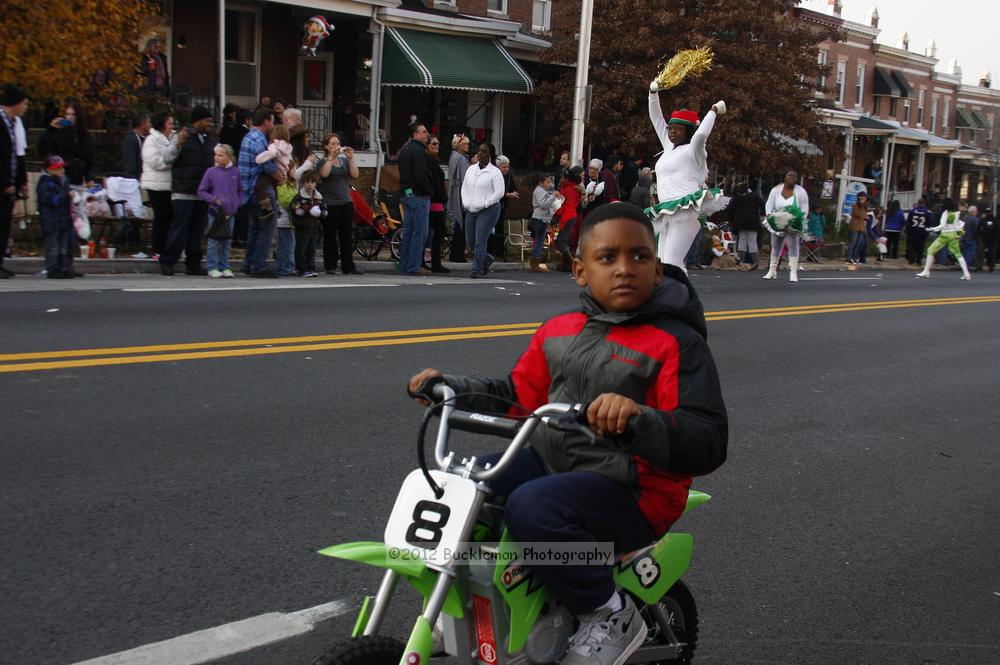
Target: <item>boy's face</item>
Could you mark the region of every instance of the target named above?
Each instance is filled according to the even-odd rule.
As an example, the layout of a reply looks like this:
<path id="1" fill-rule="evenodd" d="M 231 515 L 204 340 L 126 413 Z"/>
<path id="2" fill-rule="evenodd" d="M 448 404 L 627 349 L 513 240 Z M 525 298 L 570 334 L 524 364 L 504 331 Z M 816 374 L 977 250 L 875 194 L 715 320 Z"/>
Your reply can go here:
<path id="1" fill-rule="evenodd" d="M 65 167 L 61 167 L 56 169 L 49 169 L 47 172 L 52 176 L 56 178 L 62 178 L 65 174 Z"/>
<path id="2" fill-rule="evenodd" d="M 307 181 L 303 183 L 303 189 L 310 197 L 314 193 L 316 184 L 312 181 Z"/>
<path id="3" fill-rule="evenodd" d="M 657 258 L 652 237 L 644 226 L 631 219 L 615 218 L 601 222 L 587 232 L 580 247 L 580 257 L 574 260 L 574 278 L 580 287 L 589 287 L 595 300 L 608 311 L 620 312 L 637 310 L 649 299 L 654 289 L 662 280 L 662 268 Z"/>
<path id="4" fill-rule="evenodd" d="M 553 187 L 553 182 L 551 177 L 548 177 L 543 180 L 541 184 L 544 190 L 551 190 Z"/>

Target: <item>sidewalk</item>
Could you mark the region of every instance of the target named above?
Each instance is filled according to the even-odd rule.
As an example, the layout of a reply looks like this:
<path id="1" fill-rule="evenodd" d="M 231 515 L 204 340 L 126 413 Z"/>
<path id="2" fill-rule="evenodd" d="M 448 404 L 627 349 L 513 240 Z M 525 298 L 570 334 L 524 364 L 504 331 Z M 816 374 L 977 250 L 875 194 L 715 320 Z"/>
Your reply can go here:
<path id="1" fill-rule="evenodd" d="M 118 258 L 112 259 L 87 259 L 75 258 L 73 264 L 75 271 L 85 274 L 160 274 L 160 266 L 157 261 L 150 259 Z M 44 270 L 44 259 L 40 257 L 17 257 L 4 259 L 4 267 L 17 274 L 32 275 L 39 275 Z M 391 261 L 354 260 L 356 265 L 371 273 L 396 273 L 395 263 Z M 492 264 L 491 271 L 504 272 L 526 270 L 526 266 L 518 262 L 498 262 Z M 444 262 L 443 265 L 459 275 L 471 273 L 472 262 L 465 263 Z M 237 259 L 232 262 L 238 277 L 245 277 L 238 271 L 242 261 Z M 174 265 L 179 274 L 183 274 L 184 264 L 180 262 Z M 322 266 L 322 258 L 320 254 L 317 258 L 317 264 Z"/>

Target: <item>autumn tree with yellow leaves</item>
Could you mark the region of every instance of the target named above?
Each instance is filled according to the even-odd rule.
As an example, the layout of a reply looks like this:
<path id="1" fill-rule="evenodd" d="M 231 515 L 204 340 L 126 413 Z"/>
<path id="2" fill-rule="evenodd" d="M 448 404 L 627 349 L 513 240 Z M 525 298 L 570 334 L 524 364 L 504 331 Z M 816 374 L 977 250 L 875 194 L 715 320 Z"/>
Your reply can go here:
<path id="1" fill-rule="evenodd" d="M 65 2 L 32 0 L 3 0 L 3 9 L 0 18 L 0 81 L 14 82 L 24 88 L 33 100 L 62 100 L 71 96 L 83 100 L 98 111 L 114 107 L 123 108 L 135 99 L 142 84 L 138 69 L 140 34 L 148 19 L 158 13 L 156 6 L 147 0 L 70 0 Z"/>

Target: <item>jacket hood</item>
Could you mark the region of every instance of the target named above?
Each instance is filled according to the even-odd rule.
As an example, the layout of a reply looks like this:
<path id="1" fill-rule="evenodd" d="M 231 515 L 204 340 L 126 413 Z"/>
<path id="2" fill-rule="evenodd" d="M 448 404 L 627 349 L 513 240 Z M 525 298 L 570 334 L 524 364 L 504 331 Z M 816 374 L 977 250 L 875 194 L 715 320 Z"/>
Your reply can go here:
<path id="1" fill-rule="evenodd" d="M 703 306 L 688 277 L 680 268 L 672 265 L 664 265 L 664 280 L 655 288 L 652 295 L 638 310 L 631 312 L 607 312 L 594 299 L 589 289 L 585 289 L 580 296 L 584 311 L 589 317 L 614 324 L 641 323 L 649 319 L 667 316 L 684 322 L 696 331 L 702 338 L 707 340 L 707 328 Z"/>
<path id="2" fill-rule="evenodd" d="M 637 185 L 641 187 L 649 188 L 652 182 L 652 178 L 649 174 L 639 175 Z"/>

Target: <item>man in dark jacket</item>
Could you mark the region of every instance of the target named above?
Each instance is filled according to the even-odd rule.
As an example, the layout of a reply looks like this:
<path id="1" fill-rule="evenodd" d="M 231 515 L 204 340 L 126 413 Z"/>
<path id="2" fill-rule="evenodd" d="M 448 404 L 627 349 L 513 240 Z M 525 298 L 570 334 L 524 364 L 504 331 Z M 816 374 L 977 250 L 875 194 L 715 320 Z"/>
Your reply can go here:
<path id="1" fill-rule="evenodd" d="M 122 146 L 122 170 L 124 177 L 140 180 L 142 171 L 142 164 L 141 151 L 143 142 L 150 129 L 150 116 L 145 113 L 140 113 L 133 118 L 132 129 L 124 135 Z"/>
<path id="2" fill-rule="evenodd" d="M 927 229 L 935 225 L 932 219 L 932 211 L 925 206 L 925 199 L 921 198 L 907 216 L 907 222 L 904 230 L 907 237 L 906 257 L 909 265 L 915 265 L 923 261 L 924 247 L 929 234 Z"/>
<path id="3" fill-rule="evenodd" d="M 243 139 L 249 131 L 251 113 L 243 108 L 233 105 L 227 105 L 227 107 L 232 106 L 231 113 L 226 115 L 226 122 L 220 131 L 219 142 L 228 145 L 233 149 L 234 155 L 238 161 L 240 150 Z"/>
<path id="4" fill-rule="evenodd" d="M 4 84 L 0 104 L 0 279 L 12 278 L 15 274 L 2 266 L 10 235 L 14 204 L 18 196 L 26 196 L 26 185 L 27 181 L 24 160 L 17 155 L 16 145 L 15 118 L 22 116 L 29 106 L 25 92 L 13 84 Z"/>
<path id="5" fill-rule="evenodd" d="M 217 142 L 207 134 L 214 123 L 209 110 L 203 106 L 196 106 L 191 112 L 191 126 L 183 130 L 187 136 L 172 166 L 172 203 L 173 213 L 166 246 L 160 257 L 161 273 L 168 276 L 174 274 L 174 265 L 184 250 L 187 275 L 207 275 L 207 271 L 201 267 L 202 250 L 201 243 L 207 224 L 208 204 L 198 198 L 197 191 L 205 171 L 214 165 L 214 149 Z"/>
<path id="6" fill-rule="evenodd" d="M 401 199 L 404 210 L 403 231 L 401 241 L 399 267 L 399 273 L 414 275 L 429 272 L 422 268 L 423 252 L 428 233 L 430 202 L 430 198 L 434 190 L 428 163 L 426 145 L 429 135 L 425 125 L 416 121 L 409 126 L 411 137 L 398 154 L 399 164 Z"/>
<path id="7" fill-rule="evenodd" d="M 990 211 L 986 211 L 980 221 L 978 228 L 979 249 L 976 259 L 975 272 L 981 272 L 984 258 L 990 273 L 994 272 L 998 243 L 998 237 L 1000 237 L 1000 226 L 994 214 Z"/>
<path id="8" fill-rule="evenodd" d="M 757 245 L 758 235 L 765 212 L 763 203 L 760 197 L 750 189 L 746 189 L 743 193 L 735 196 L 727 210 L 732 228 L 738 233 L 737 250 L 740 261 L 751 265 L 751 271 L 758 267 Z"/>

